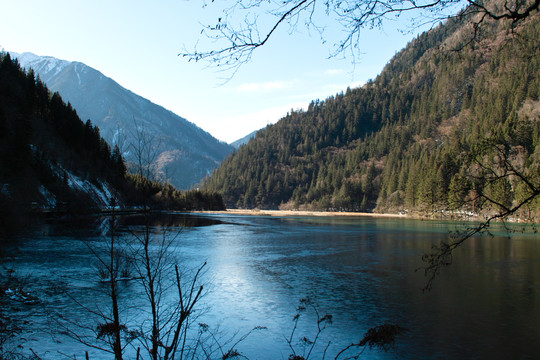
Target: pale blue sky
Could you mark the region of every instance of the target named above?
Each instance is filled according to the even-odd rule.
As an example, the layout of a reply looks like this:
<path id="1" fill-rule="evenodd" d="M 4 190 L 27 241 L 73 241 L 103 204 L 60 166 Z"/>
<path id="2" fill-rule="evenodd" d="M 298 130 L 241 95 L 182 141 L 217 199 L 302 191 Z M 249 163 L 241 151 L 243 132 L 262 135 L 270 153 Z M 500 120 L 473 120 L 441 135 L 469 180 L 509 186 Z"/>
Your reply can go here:
<path id="1" fill-rule="evenodd" d="M 230 142 L 279 119 L 290 109 L 305 108 L 312 99 L 322 99 L 363 83 L 377 75 L 392 56 L 415 35 L 409 34 L 403 35 L 394 29 L 395 24 L 386 25 L 384 32 L 376 31 L 365 32 L 361 45 L 362 54 L 353 66 L 350 59 L 328 59 L 330 47 L 322 45 L 318 34 L 312 33 L 301 27 L 292 35 L 285 27 L 266 45 L 254 54 L 252 61 L 242 67 L 230 81 L 222 84 L 225 75 L 203 64 L 189 63 L 177 54 L 185 47 L 191 48 L 200 37 L 201 24 L 213 24 L 220 14 L 210 6 L 202 9 L 203 0 L 175 0 L 159 1 L 125 0 L 96 0 L 90 1 L 68 0 L 0 0 L 0 46 L 7 51 L 26 52 L 86 63 L 130 90 L 170 110 L 196 124 L 220 140 Z M 328 29 L 330 37 L 342 29 Z"/>

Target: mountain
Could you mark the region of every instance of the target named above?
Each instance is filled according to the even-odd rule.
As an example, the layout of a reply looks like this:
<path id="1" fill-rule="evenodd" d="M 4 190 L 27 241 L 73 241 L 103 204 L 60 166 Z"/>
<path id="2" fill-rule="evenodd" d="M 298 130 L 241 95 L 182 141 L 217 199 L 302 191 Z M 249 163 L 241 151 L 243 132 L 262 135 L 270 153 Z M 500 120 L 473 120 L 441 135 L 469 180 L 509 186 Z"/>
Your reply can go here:
<path id="1" fill-rule="evenodd" d="M 518 24 L 501 21 L 484 21 L 481 31 L 476 31 L 469 20 L 461 18 L 452 19 L 417 37 L 391 59 L 378 77 L 359 88 L 350 89 L 321 101 L 313 101 L 306 110 L 292 112 L 277 123 L 258 132 L 255 138 L 228 157 L 206 182 L 202 188 L 222 192 L 228 207 L 297 209 L 435 213 L 448 210 L 466 212 L 489 211 L 489 205 L 510 206 L 531 196 L 531 189 L 540 189 L 540 53 L 540 14 Z M 540 212 L 540 203 L 536 201 L 525 211 Z"/>
<path id="2" fill-rule="evenodd" d="M 59 93 L 77 112 L 82 119 L 89 119 L 99 127 L 102 136 L 112 145 L 118 145 L 127 161 L 133 165 L 142 160 L 153 164 L 153 170 L 157 179 L 167 181 L 179 188 L 184 189 L 190 188 L 213 171 L 232 150 L 230 146 L 216 139 L 195 125 L 160 106 L 131 92 L 98 71 L 82 63 L 60 60 L 53 57 L 38 56 L 31 53 L 13 54 L 24 68 L 32 68 L 39 77 L 51 90 Z"/>
<path id="3" fill-rule="evenodd" d="M 37 213 L 49 212 L 65 215 L 77 215 L 94 213 L 104 208 L 147 205 L 155 208 L 181 210 L 198 209 L 224 209 L 222 198 L 214 193 L 195 191 L 180 192 L 168 184 L 153 182 L 142 176 L 127 173 L 125 162 L 118 147 L 111 148 L 105 139 L 101 137 L 99 128 L 89 121 L 83 122 L 70 104 L 66 104 L 59 94 L 51 92 L 32 70 L 26 71 L 8 54 L 0 53 L 0 236 L 4 231 L 17 230 L 18 225 L 27 226 Z"/>
<path id="4" fill-rule="evenodd" d="M 0 53 L 0 204 L 0 223 L 5 227 L 10 227 L 13 223 L 32 210 L 53 209 L 71 213 L 83 213 L 90 212 L 98 208 L 111 205 L 110 200 L 112 193 L 127 195 L 124 191 L 126 170 L 124 161 L 117 148 L 112 151 L 106 141 L 100 137 L 98 128 L 82 122 L 72 107 L 66 104 L 58 94 L 52 94 L 41 81 L 37 80 L 32 71 L 27 73 L 7 54 Z"/>
<path id="5" fill-rule="evenodd" d="M 234 148 L 237 149 L 241 146 L 246 144 L 253 138 L 254 138 L 259 130 L 257 130 L 229 144 Z"/>

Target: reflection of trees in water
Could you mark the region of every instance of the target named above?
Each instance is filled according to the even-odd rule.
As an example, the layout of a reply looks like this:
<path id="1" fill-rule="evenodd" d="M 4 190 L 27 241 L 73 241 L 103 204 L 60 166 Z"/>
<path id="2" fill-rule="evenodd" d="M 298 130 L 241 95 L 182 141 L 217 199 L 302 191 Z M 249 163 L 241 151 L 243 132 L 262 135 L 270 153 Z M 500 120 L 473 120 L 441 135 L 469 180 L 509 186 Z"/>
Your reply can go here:
<path id="1" fill-rule="evenodd" d="M 126 227 L 133 226 L 144 225 L 147 220 L 150 226 L 155 227 L 173 228 L 184 227 L 195 227 L 217 225 L 227 223 L 225 222 L 214 218 L 197 216 L 195 215 L 182 214 L 164 213 L 154 213 L 147 216 L 143 214 L 137 214 L 126 216 L 122 216 L 120 219 L 120 226 Z"/>

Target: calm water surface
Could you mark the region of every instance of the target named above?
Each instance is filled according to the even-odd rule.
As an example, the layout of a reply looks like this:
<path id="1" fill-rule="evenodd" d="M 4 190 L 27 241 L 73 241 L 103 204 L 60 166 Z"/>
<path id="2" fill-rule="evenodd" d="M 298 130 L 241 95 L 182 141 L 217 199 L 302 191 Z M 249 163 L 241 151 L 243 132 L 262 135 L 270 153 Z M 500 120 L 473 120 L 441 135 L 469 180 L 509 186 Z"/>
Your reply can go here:
<path id="1" fill-rule="evenodd" d="M 257 325 L 268 329 L 254 334 L 237 347 L 251 359 L 287 359 L 290 352 L 284 339 L 290 334 L 299 298 L 311 297 L 322 313 L 332 314 L 334 321 L 324 334 L 316 358 L 320 359 L 325 344 L 331 342 L 327 358 L 333 358 L 337 350 L 360 339 L 368 328 L 388 322 L 397 324 L 409 330 L 398 339 L 392 351 L 365 350 L 362 359 L 538 359 L 540 354 L 540 239 L 534 234 L 474 238 L 456 252 L 453 265 L 442 272 L 430 292 L 421 292 L 426 280 L 421 272 L 414 271 L 422 265 L 421 256 L 434 244 L 448 238 L 448 232 L 455 229 L 455 223 L 388 219 L 327 217 L 256 217 L 225 215 L 181 216 L 182 222 L 172 216 L 155 224 L 153 229 L 156 236 L 174 237 L 175 251 L 185 269 L 194 269 L 206 260 L 204 310 L 199 321 L 220 329 L 224 340 L 236 333 L 241 335 Z M 76 322 L 88 321 L 88 314 L 74 304 L 74 299 L 88 306 L 104 306 L 103 287 L 96 273 L 96 262 L 87 245 L 102 246 L 104 234 L 84 226 L 74 227 L 59 224 L 45 226 L 34 233 L 6 245 L 4 251 L 13 255 L 13 267 L 19 276 L 27 277 L 27 285 L 42 301 L 40 305 L 6 304 L 13 315 L 25 320 L 21 343 L 25 349 L 31 348 L 47 359 L 60 358 L 59 352 L 83 358 L 85 348 L 63 335 L 55 317 L 60 313 Z M 129 321 L 137 318 L 137 305 L 145 298 L 136 284 L 123 284 L 122 295 L 133 307 L 124 309 L 123 316 Z M 313 316 L 306 316 L 298 335 L 312 335 L 316 325 Z M 92 351 L 92 359 L 109 357 Z M 124 237 L 133 236 L 126 230 Z M 71 297 L 64 296 L 66 288 Z"/>

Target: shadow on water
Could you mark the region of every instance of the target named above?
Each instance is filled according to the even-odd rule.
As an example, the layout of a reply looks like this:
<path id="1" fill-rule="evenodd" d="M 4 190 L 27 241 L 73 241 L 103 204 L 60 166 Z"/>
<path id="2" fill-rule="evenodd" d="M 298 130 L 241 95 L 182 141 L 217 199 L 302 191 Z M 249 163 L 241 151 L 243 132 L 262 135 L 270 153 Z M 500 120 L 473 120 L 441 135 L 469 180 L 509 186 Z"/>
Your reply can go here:
<path id="1" fill-rule="evenodd" d="M 83 231 L 89 236 L 103 235 L 104 230 L 108 230 L 108 222 L 111 217 L 110 215 L 88 215 L 90 216 L 64 217 L 40 217 L 36 216 L 22 231 L 19 231 L 19 235 L 40 233 L 44 235 L 69 235 L 75 232 L 79 233 Z M 155 229 L 164 228 L 194 228 L 225 224 L 229 224 L 229 222 L 214 218 L 195 215 L 184 213 L 167 213 L 155 212 L 147 216 L 141 213 L 129 214 L 120 214 L 116 215 L 118 228 L 122 230 L 145 225 L 148 219 L 150 227 Z M 17 236 L 13 236 L 10 238 L 17 238 Z"/>
<path id="2" fill-rule="evenodd" d="M 226 222 L 213 218 L 204 217 L 183 213 L 153 213 L 148 217 L 149 225 L 155 227 L 200 227 L 225 224 Z M 143 214 L 133 214 L 119 217 L 120 222 L 120 226 L 127 226 L 125 227 L 143 225 L 146 223 L 146 216 Z"/>

